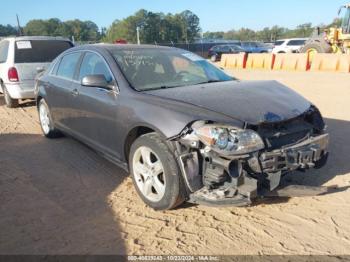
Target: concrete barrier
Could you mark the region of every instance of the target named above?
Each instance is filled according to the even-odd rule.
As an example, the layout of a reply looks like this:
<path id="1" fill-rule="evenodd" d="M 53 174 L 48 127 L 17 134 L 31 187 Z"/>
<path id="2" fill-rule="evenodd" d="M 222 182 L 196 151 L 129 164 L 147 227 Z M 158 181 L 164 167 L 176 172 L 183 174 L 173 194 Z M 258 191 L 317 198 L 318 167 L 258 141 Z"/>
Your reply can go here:
<path id="1" fill-rule="evenodd" d="M 275 59 L 273 67 L 273 70 L 298 71 L 305 71 L 309 70 L 310 66 L 309 65 L 308 54 L 304 53 L 292 53 L 290 54 L 277 54 L 275 55 Z"/>
<path id="2" fill-rule="evenodd" d="M 270 53 L 258 54 L 254 54 L 249 54 L 248 57 L 246 65 L 247 70 L 248 69 L 258 69 L 271 70 L 273 67 L 275 59 L 275 55 Z"/>
<path id="3" fill-rule="evenodd" d="M 220 63 L 221 67 L 222 67 L 230 69 L 241 69 L 245 68 L 247 59 L 247 54 L 245 53 L 240 53 L 238 54 L 228 54 L 222 55 L 221 64 Z"/>
<path id="4" fill-rule="evenodd" d="M 220 67 L 225 68 L 226 66 L 226 64 L 229 54 L 222 54 L 221 57 L 220 63 Z"/>
<path id="5" fill-rule="evenodd" d="M 311 71 L 323 71 L 338 72 L 342 72 L 349 73 L 350 71 L 350 55 L 344 54 L 324 54 L 318 53 L 314 55 L 313 60 L 311 64 Z"/>

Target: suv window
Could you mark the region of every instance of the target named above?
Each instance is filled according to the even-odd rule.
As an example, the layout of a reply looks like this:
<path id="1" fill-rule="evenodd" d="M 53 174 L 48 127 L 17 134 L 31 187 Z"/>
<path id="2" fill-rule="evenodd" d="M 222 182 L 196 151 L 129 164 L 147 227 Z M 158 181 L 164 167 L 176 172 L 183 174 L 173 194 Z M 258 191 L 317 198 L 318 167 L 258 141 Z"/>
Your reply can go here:
<path id="1" fill-rule="evenodd" d="M 287 45 L 290 46 L 300 46 L 304 45 L 306 40 L 290 40 Z"/>
<path id="2" fill-rule="evenodd" d="M 79 59 L 80 59 L 81 54 L 80 52 L 76 52 L 76 53 L 67 54 L 62 58 L 57 71 L 57 76 L 58 76 L 69 79 L 73 79 Z"/>
<path id="3" fill-rule="evenodd" d="M 72 47 L 72 43 L 67 41 L 51 40 L 25 40 L 21 41 L 15 41 L 15 63 L 42 63 L 51 62 L 60 54 L 64 51 Z"/>
<path id="4" fill-rule="evenodd" d="M 107 81 L 107 82 L 111 82 L 113 79 L 110 72 L 109 68 L 107 66 L 105 61 L 98 55 L 94 53 L 90 52 L 86 53 L 83 59 L 80 69 L 79 77 L 79 81 L 81 81 L 85 76 L 89 75 L 93 75 L 100 74 L 104 75 Z"/>
<path id="5" fill-rule="evenodd" d="M 276 41 L 274 45 L 277 46 L 283 45 L 282 44 L 286 41 Z"/>
<path id="6" fill-rule="evenodd" d="M 8 55 L 9 41 L 3 41 L 1 42 L 0 43 L 0 63 L 5 63 L 7 60 Z"/>
<path id="7" fill-rule="evenodd" d="M 222 48 L 221 46 L 221 51 L 224 52 L 230 52 L 231 50 L 229 46 L 223 46 Z"/>

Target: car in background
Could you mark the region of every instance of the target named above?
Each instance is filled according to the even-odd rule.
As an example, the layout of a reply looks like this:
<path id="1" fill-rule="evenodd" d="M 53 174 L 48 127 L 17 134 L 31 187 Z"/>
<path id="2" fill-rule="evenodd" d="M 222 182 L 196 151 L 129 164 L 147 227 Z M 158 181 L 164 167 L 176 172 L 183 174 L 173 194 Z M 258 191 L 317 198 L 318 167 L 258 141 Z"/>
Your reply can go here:
<path id="1" fill-rule="evenodd" d="M 285 39 L 279 40 L 275 42 L 275 46 L 272 51 L 274 54 L 281 53 L 299 53 L 301 49 L 305 44 L 305 43 L 307 40 L 307 38 L 294 38 L 290 39 Z"/>
<path id="2" fill-rule="evenodd" d="M 279 192 L 282 176 L 291 171 L 322 167 L 326 164 L 328 155 L 328 136 L 323 119 L 317 107 L 289 88 L 275 81 L 243 81 L 233 78 L 200 56 L 181 49 L 160 46 L 140 45 L 112 45 L 101 44 L 76 47 L 68 50 L 59 56 L 45 72 L 37 79 L 35 91 L 40 123 L 44 136 L 55 139 L 62 132 L 78 139 L 130 173 L 137 193 L 148 206 L 158 210 L 171 209 L 186 201 L 197 204 L 243 206 L 250 205 L 252 201 L 271 192 Z M 293 190 L 287 187 L 282 196 L 291 196 Z M 303 186 L 293 192 L 299 194 L 308 187 Z M 319 191 L 312 187 L 311 195 Z"/>
<path id="3" fill-rule="evenodd" d="M 25 36 L 20 37 L 14 37 L 4 38 L 0 43 L 0 90 L 4 95 L 6 105 L 11 108 L 17 107 L 19 103 L 19 99 L 32 99 L 35 97 L 34 92 L 34 88 L 35 78 L 38 73 L 44 71 L 57 56 L 68 49 L 74 46 L 70 40 L 59 37 Z"/>
<path id="4" fill-rule="evenodd" d="M 248 42 L 240 42 L 235 45 L 237 45 L 241 47 L 246 53 L 271 53 L 272 51 L 272 47 L 262 42 L 246 41 Z"/>
<path id="5" fill-rule="evenodd" d="M 214 46 L 208 50 L 208 59 L 209 57 L 212 62 L 220 61 L 221 59 L 221 55 L 224 54 L 235 54 L 243 52 L 245 52 L 245 50 L 240 47 L 240 46 L 232 44 L 228 45 L 220 45 Z"/>

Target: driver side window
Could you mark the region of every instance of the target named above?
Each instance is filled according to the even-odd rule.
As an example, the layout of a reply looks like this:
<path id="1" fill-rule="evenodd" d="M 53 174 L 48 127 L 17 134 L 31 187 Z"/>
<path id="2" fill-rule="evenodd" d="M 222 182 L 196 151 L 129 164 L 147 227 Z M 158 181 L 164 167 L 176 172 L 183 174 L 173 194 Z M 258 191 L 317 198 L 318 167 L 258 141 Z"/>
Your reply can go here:
<path id="1" fill-rule="evenodd" d="M 80 68 L 79 77 L 79 81 L 81 81 L 85 76 L 92 75 L 104 75 L 107 81 L 108 82 L 112 82 L 113 78 L 107 66 L 105 61 L 98 55 L 94 53 L 90 52 L 86 53 L 84 57 Z"/>

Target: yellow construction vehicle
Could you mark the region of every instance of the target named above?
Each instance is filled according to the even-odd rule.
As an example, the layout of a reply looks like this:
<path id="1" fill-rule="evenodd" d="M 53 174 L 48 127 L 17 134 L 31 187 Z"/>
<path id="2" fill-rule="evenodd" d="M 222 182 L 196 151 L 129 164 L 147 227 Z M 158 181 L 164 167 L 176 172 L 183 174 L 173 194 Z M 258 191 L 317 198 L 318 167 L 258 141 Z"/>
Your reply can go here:
<path id="1" fill-rule="evenodd" d="M 340 28 L 336 27 L 326 29 L 323 33 L 322 33 L 319 27 L 311 38 L 306 42 L 304 47 L 301 50 L 302 53 L 309 53 L 310 61 L 315 53 L 343 53 L 350 54 L 350 4 L 342 6 L 339 10 L 338 15 L 339 15 L 345 10 L 344 14 L 342 18 L 342 24 Z"/>

